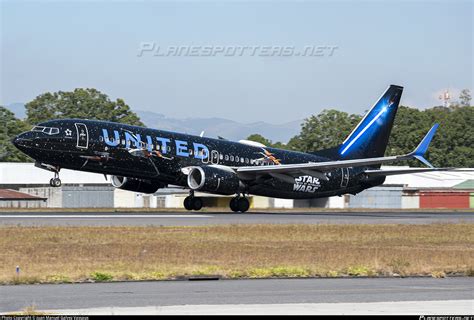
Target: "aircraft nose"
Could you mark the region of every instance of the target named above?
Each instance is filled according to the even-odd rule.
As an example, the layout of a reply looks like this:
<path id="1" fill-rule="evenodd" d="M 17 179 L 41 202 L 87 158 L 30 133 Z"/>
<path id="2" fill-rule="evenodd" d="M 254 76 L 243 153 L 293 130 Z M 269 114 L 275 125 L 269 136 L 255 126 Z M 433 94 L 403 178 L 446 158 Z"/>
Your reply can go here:
<path id="1" fill-rule="evenodd" d="M 31 141 L 31 137 L 28 137 L 28 133 L 23 133 L 13 138 L 12 141 L 13 145 L 15 145 L 15 147 L 19 148 L 28 146 L 28 142 Z"/>
<path id="2" fill-rule="evenodd" d="M 14 137 L 11 142 L 14 143 L 12 144 L 16 146 L 14 147 L 18 147 L 19 146 L 20 136 L 19 134 L 18 136 Z"/>

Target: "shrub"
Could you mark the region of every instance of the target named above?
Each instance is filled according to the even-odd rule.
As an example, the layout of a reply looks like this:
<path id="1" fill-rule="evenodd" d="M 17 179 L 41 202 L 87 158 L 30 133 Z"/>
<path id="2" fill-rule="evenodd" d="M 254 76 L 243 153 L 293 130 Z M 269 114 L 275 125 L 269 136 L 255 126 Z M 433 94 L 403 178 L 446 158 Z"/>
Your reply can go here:
<path id="1" fill-rule="evenodd" d="M 100 272 L 94 272 L 90 274 L 92 275 L 91 276 L 92 280 L 99 282 L 109 281 L 113 279 L 113 277 L 111 274 Z"/>

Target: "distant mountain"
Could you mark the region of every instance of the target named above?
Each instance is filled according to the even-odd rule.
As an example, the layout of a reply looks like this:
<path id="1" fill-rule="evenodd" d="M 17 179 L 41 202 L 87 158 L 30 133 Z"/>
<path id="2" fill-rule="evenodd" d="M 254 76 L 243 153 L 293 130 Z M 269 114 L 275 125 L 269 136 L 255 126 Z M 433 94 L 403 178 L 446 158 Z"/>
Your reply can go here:
<path id="1" fill-rule="evenodd" d="M 26 118 L 26 114 L 25 105 L 24 103 L 11 103 L 11 104 L 4 106 L 8 109 L 14 113 L 17 118 L 22 119 Z"/>
<path id="2" fill-rule="evenodd" d="M 214 117 L 210 118 L 190 118 L 182 119 L 170 118 L 162 114 L 148 111 L 134 110 L 138 115 L 144 124 L 149 127 L 163 130 L 174 131 L 197 135 L 204 131 L 205 136 L 214 138 L 220 136 L 230 140 L 238 140 L 247 138 L 249 135 L 257 133 L 274 142 L 280 141 L 286 144 L 291 138 L 299 133 L 302 120 L 293 121 L 281 124 L 272 124 L 261 121 L 250 123 L 242 123 L 227 119 Z M 5 107 L 15 113 L 16 117 L 22 119 L 26 117 L 25 103 L 11 103 Z"/>
<path id="3" fill-rule="evenodd" d="M 272 124 L 265 122 L 242 123 L 227 119 L 212 117 L 214 118 L 189 118 L 183 119 L 169 118 L 162 114 L 148 111 L 143 111 L 139 110 L 134 112 L 136 112 L 144 124 L 149 127 L 163 130 L 174 131 L 197 135 L 204 131 L 204 136 L 215 138 L 219 136 L 232 140 L 237 140 L 244 139 L 250 135 L 257 133 L 274 142 L 280 141 L 285 143 L 300 132 L 301 120 L 293 121 L 281 124 Z"/>

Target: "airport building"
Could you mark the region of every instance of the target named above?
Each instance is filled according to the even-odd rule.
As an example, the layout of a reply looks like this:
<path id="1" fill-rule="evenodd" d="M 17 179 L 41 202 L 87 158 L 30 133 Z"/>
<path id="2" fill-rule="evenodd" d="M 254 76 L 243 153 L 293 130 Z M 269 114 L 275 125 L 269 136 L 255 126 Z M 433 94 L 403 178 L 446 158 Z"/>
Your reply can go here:
<path id="1" fill-rule="evenodd" d="M 61 170 L 62 187 L 54 188 L 49 186 L 49 181 L 53 175 L 51 172 L 37 168 L 31 163 L 0 163 L 0 207 L 19 208 L 112 208 L 182 208 L 183 199 L 188 195 L 188 191 L 178 187 L 161 189 L 153 195 L 131 192 L 115 188 L 110 185 L 110 176 L 106 179 L 103 175 L 69 170 Z M 441 172 L 419 173 L 394 176 L 388 176 L 384 184 L 364 191 L 355 196 L 349 195 L 337 197 L 303 200 L 280 199 L 255 196 L 250 196 L 251 208 L 303 208 L 308 207 L 331 208 L 389 208 L 393 209 L 440 208 L 474 208 L 474 171 L 458 171 L 456 172 Z M 227 208 L 230 197 L 200 193 L 195 194 L 204 197 L 205 206 Z"/>

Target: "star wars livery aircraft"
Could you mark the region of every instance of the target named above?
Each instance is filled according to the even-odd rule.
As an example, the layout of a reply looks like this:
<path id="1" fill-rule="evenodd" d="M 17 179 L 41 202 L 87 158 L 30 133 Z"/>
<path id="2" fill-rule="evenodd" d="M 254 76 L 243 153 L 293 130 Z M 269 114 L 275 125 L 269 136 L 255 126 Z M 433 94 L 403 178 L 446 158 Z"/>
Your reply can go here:
<path id="1" fill-rule="evenodd" d="M 395 85 L 391 85 L 344 141 L 336 147 L 309 153 L 290 151 L 272 148 L 256 142 L 244 140 L 237 142 L 127 125 L 118 123 L 79 119 L 64 119 L 47 121 L 16 137 L 13 142 L 16 147 L 36 160 L 36 166 L 53 171 L 55 176 L 50 182 L 51 186 L 60 187 L 59 170 L 64 168 L 110 175 L 113 186 L 126 190 L 150 194 L 168 185 L 177 185 L 190 189 L 190 194 L 184 201 L 184 207 L 189 210 L 200 210 L 203 205 L 202 199 L 194 195 L 195 191 L 226 195 L 236 195 L 230 202 L 230 208 L 235 212 L 246 212 L 249 208 L 248 194 L 296 199 L 324 197 L 347 194 L 354 194 L 383 183 L 387 175 L 432 171 L 447 169 L 435 168 L 423 157 L 438 126 L 434 125 L 414 151 L 404 155 L 383 157 L 385 151 L 403 88 Z M 415 158 L 429 166 L 424 168 L 381 170 L 381 164 Z"/>

